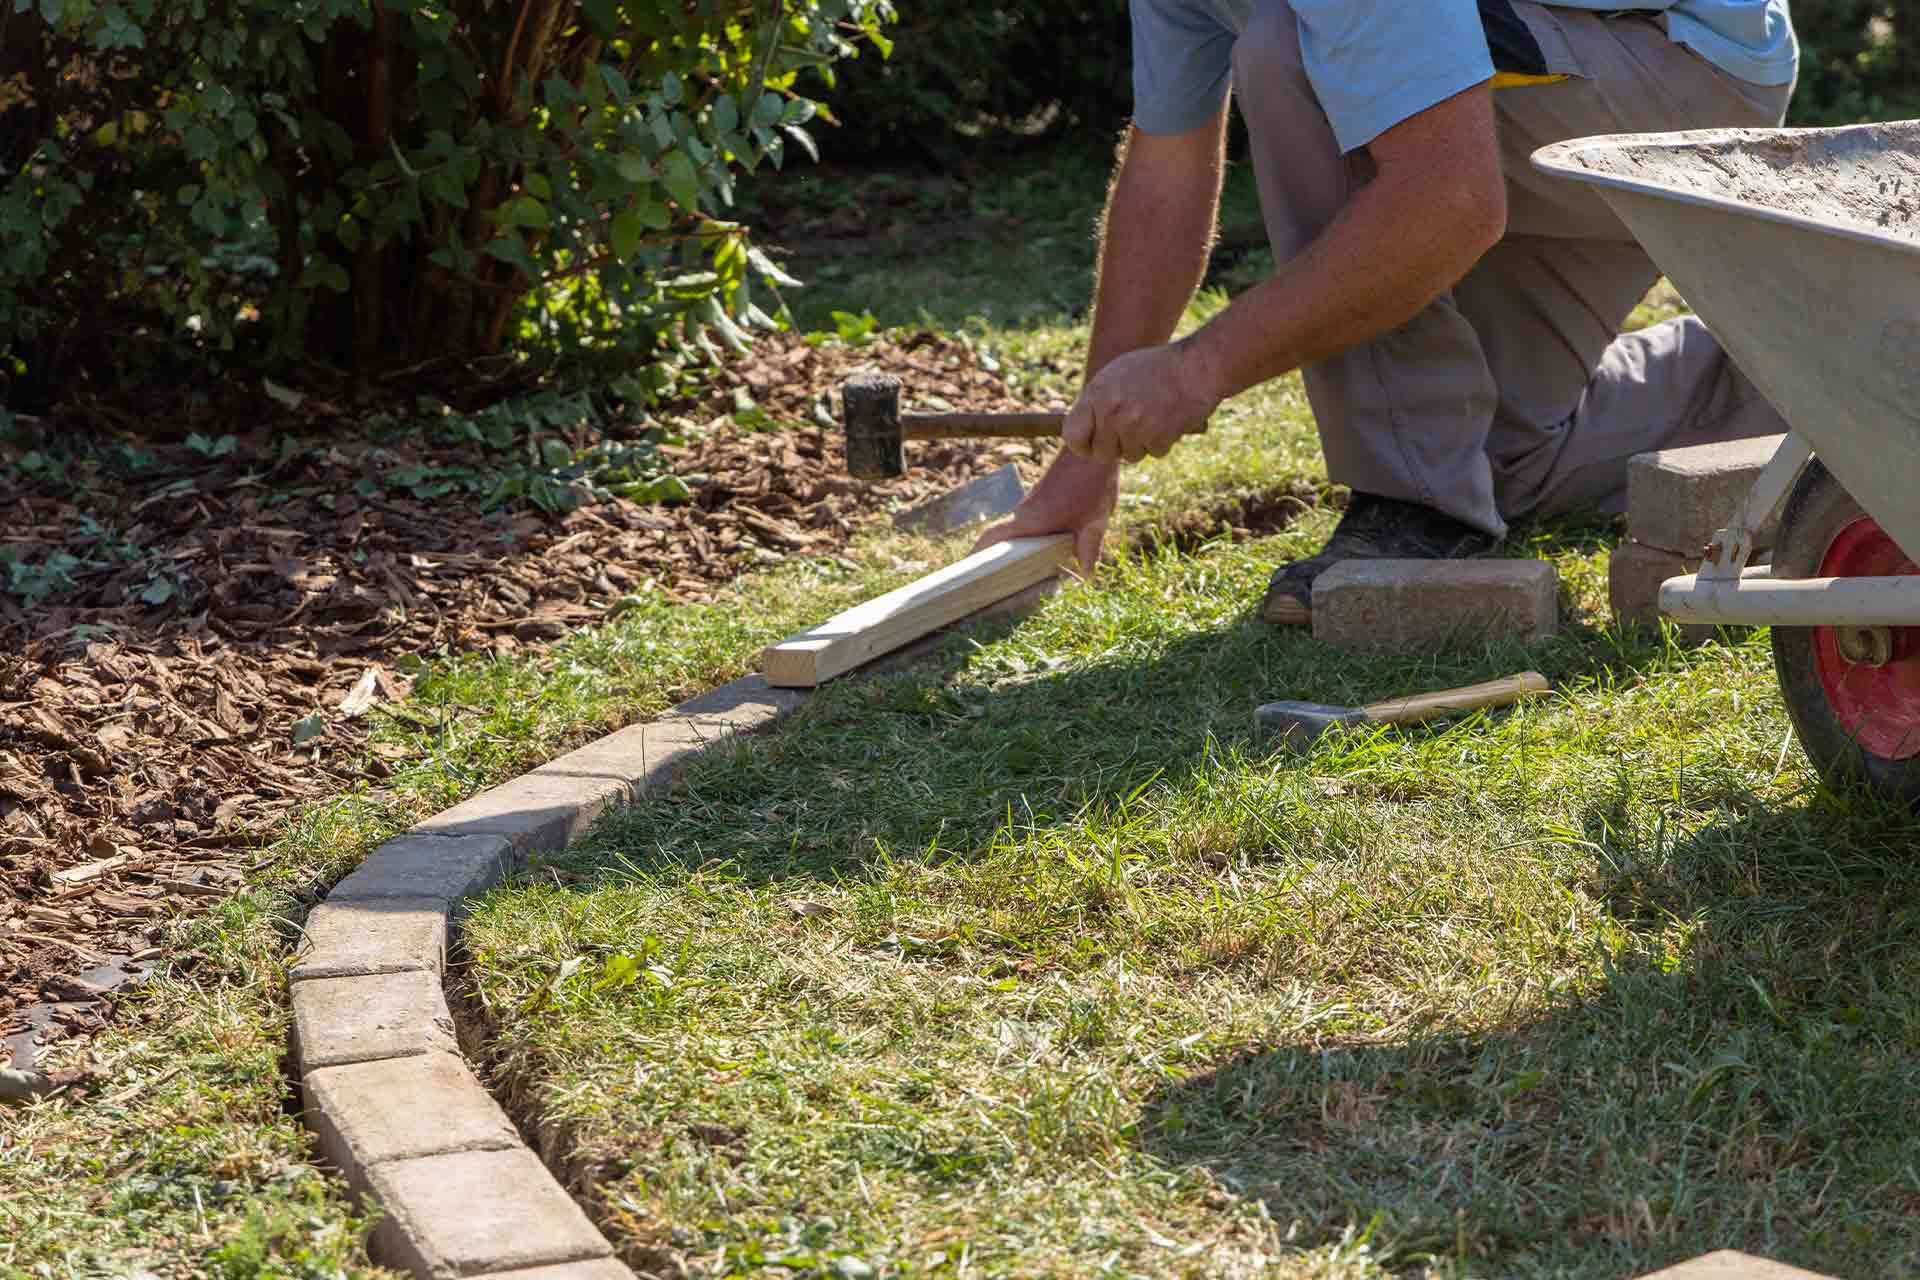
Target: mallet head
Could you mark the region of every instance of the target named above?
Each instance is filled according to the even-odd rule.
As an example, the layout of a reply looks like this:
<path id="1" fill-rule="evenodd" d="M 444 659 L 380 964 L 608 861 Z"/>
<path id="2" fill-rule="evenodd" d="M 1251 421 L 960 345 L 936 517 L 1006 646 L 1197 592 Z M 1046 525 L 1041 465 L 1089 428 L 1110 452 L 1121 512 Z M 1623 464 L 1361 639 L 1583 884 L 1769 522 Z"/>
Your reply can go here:
<path id="1" fill-rule="evenodd" d="M 854 374 L 843 382 L 841 389 L 845 433 L 845 450 L 849 474 L 855 478 L 872 479 L 897 477 L 904 474 L 905 462 L 902 427 L 900 417 L 900 380 L 890 375 L 869 371 Z"/>
<path id="2" fill-rule="evenodd" d="M 1305 753 L 1315 742 L 1329 731 L 1366 723 L 1368 719 L 1363 709 L 1300 701 L 1276 701 L 1259 706 L 1255 713 L 1254 738 L 1257 749 L 1295 754 Z"/>

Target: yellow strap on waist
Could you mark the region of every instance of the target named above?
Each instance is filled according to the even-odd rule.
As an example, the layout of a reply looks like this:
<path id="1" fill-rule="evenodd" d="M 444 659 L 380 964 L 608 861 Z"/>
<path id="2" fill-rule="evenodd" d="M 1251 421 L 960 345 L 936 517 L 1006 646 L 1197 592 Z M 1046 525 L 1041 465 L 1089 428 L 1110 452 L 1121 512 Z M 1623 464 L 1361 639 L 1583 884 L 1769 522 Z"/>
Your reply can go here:
<path id="1" fill-rule="evenodd" d="M 1554 83 L 1570 78 L 1565 74 L 1529 74 L 1513 72 L 1496 72 L 1491 81 L 1491 87 L 1496 90 L 1505 88 L 1520 87 Z"/>

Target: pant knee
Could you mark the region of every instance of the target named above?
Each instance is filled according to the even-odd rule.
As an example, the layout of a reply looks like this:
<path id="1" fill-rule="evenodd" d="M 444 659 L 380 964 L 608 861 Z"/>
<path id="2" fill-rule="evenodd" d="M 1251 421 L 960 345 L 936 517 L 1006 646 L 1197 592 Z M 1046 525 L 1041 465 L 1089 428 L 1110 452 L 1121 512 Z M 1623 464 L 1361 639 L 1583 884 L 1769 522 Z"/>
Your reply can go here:
<path id="1" fill-rule="evenodd" d="M 1257 0 L 1246 24 L 1235 43 L 1233 54 L 1234 91 L 1250 106 L 1258 101 L 1277 98 L 1317 104 L 1304 67 L 1297 15 L 1288 0 Z"/>

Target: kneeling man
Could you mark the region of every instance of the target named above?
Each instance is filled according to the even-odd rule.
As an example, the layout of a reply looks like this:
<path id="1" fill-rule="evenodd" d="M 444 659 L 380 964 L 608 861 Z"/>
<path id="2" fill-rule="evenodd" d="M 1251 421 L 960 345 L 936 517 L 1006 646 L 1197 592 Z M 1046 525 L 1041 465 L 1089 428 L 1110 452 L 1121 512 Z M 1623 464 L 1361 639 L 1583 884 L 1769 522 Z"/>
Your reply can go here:
<path id="1" fill-rule="evenodd" d="M 1275 571 L 1264 610 L 1275 621 L 1307 618 L 1315 576 L 1341 559 L 1474 557 L 1496 548 L 1513 519 L 1585 509 L 1621 510 L 1628 456 L 1645 450 L 1775 433 L 1785 425 L 1691 316 L 1622 336 L 1620 328 L 1659 273 L 1593 189 L 1534 172 L 1527 157 L 1547 142 L 1597 134 L 1780 124 L 1797 70 L 1797 47 L 1784 0 L 1436 0 L 1132 0 L 1135 110 L 1104 216 L 1087 378 L 1065 426 L 1068 446 L 1019 510 L 981 541 L 1070 530 L 1090 571 L 1119 491 L 1119 464 L 1165 453 L 1230 395 L 1300 368 L 1332 480 L 1352 487 L 1352 501 L 1324 550 Z M 1168 342 L 1204 272 L 1217 216 L 1230 93 L 1244 117 L 1276 272 L 1188 337 Z"/>

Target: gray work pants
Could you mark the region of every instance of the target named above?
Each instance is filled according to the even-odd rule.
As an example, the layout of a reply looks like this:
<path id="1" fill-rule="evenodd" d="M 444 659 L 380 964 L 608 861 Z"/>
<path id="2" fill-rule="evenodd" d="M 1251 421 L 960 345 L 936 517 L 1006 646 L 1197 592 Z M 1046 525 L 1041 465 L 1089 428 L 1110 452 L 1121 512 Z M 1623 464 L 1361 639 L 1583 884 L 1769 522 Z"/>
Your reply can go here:
<path id="1" fill-rule="evenodd" d="M 1659 17 L 1552 8 L 1517 0 L 1514 7 L 1533 30 L 1552 70 L 1573 77 L 1556 83 L 1499 89 L 1494 96 L 1510 214 L 1505 237 L 1453 288 L 1404 325 L 1303 372 L 1331 479 L 1357 490 L 1424 504 L 1498 535 L 1512 518 L 1585 509 L 1623 510 L 1627 458 L 1644 450 L 1779 433 L 1787 427 L 1698 321 L 1688 316 L 1622 336 L 1619 327 L 1658 277 L 1657 268 L 1591 187 L 1540 175 L 1527 160 L 1546 143 L 1594 134 L 1779 124 L 1792 89 L 1743 83 L 1668 38 Z M 1316 238 L 1374 170 L 1365 149 L 1342 156 L 1303 69 L 1296 18 L 1287 0 L 1259 0 L 1234 49 L 1233 90 L 1249 131 L 1262 210 L 1277 260 L 1285 262 Z"/>

